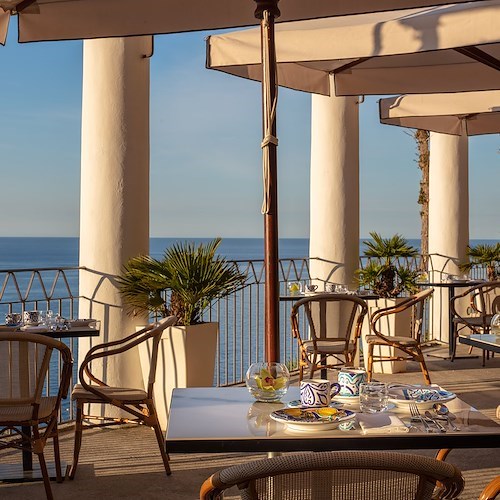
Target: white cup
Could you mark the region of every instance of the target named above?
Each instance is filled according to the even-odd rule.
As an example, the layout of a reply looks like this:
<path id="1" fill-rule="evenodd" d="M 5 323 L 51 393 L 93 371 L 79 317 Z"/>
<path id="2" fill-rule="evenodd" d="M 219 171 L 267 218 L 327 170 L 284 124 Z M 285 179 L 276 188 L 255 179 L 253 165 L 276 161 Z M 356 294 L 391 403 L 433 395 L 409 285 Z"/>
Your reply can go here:
<path id="1" fill-rule="evenodd" d="M 32 310 L 34 311 L 24 311 L 23 316 L 23 320 L 24 324 L 29 325 L 38 325 L 40 321 L 40 312 L 36 310 Z"/>
<path id="2" fill-rule="evenodd" d="M 300 386 L 300 395 L 301 405 L 307 407 L 317 407 L 328 406 L 335 395 L 339 393 L 340 387 L 338 383 L 331 383 L 326 379 L 306 379 L 301 381 Z"/>

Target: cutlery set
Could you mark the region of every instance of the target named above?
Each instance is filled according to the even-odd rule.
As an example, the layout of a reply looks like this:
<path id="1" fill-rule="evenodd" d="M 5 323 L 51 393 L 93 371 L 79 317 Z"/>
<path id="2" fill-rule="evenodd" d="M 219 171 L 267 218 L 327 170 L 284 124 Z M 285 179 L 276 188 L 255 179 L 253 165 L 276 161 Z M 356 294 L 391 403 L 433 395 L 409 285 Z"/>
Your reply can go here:
<path id="1" fill-rule="evenodd" d="M 436 432 L 446 433 L 448 429 L 442 422 L 444 421 L 451 430 L 457 431 L 461 430 L 452 422 L 456 417 L 449 414 L 448 408 L 445 405 L 439 404 L 439 409 L 435 404 L 433 408 L 436 413 L 434 416 L 431 412 L 427 410 L 422 415 L 416 403 L 410 403 L 409 408 L 411 415 L 411 422 L 420 422 L 424 430 L 429 433 Z"/>

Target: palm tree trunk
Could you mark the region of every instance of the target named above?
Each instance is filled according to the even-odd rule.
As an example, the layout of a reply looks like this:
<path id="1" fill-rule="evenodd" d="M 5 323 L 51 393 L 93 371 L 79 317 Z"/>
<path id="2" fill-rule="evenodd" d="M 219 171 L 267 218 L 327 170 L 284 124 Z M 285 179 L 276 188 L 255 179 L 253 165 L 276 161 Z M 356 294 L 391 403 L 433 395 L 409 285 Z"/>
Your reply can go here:
<path id="1" fill-rule="evenodd" d="M 421 171 L 420 191 L 419 192 L 418 202 L 421 206 L 420 214 L 421 218 L 421 255 L 428 255 L 428 246 L 429 202 L 429 160 L 430 156 L 429 139 L 429 132 L 425 130 L 415 130 L 414 137 L 417 143 L 418 153 L 418 166 Z M 426 263 L 423 260 L 421 264 L 424 271 Z"/>

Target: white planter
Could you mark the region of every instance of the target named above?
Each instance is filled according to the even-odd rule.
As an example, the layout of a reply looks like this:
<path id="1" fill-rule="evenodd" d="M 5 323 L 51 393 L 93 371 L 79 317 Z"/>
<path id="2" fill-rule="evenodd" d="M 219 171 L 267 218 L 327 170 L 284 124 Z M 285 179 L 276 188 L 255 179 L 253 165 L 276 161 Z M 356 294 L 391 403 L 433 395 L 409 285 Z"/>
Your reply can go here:
<path id="1" fill-rule="evenodd" d="M 400 313 L 388 315 L 382 318 L 379 322 L 379 329 L 384 335 L 411 336 L 411 307 L 409 309 Z M 368 301 L 368 318 L 363 322 L 362 335 L 363 357 L 365 368 L 367 365 L 367 360 L 368 346 L 365 340 L 366 335 L 371 334 L 370 325 L 372 314 L 379 309 L 396 305 L 400 303 L 403 299 L 399 298 L 392 299 L 388 298 L 380 298 L 380 299 Z M 406 361 L 394 361 L 376 362 L 373 363 L 373 373 L 397 373 L 406 371 Z M 374 355 L 395 356 L 406 356 L 406 354 L 400 350 L 387 346 L 374 346 Z"/>
<path id="2" fill-rule="evenodd" d="M 176 388 L 197 387 L 209 387 L 213 385 L 217 343 L 218 323 L 206 323 L 197 325 L 171 327 L 166 329 L 160 341 L 154 391 L 154 400 L 162 430 L 166 430 L 168 418 L 168 414 L 172 390 Z M 141 365 L 145 386 L 148 379 L 152 344 L 149 342 L 140 344 L 140 355 Z"/>

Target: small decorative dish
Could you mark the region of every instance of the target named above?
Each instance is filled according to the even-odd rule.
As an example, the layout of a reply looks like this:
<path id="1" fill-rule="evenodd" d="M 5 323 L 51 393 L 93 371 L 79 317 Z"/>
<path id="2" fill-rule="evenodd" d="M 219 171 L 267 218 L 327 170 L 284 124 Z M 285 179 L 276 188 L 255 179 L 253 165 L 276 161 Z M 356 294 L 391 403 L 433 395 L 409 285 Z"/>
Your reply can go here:
<path id="1" fill-rule="evenodd" d="M 270 414 L 271 418 L 278 422 L 286 424 L 287 429 L 301 431 L 327 430 L 336 428 L 341 423 L 355 418 L 356 414 L 353 411 L 328 407 L 323 407 L 319 408 L 287 408 L 274 411 Z"/>
<path id="2" fill-rule="evenodd" d="M 289 402 L 288 401 L 287 406 L 290 408 L 313 409 L 315 408 L 305 406 L 302 404 L 300 400 L 293 400 Z M 338 408 L 342 407 L 342 403 L 333 401 L 327 406 L 334 408 Z"/>
<path id="3" fill-rule="evenodd" d="M 409 409 L 410 403 L 415 403 L 419 409 L 431 409 L 434 403 L 444 403 L 452 400 L 456 398 L 456 394 L 452 392 L 443 390 L 439 388 L 420 386 L 395 386 L 389 388 L 389 402 L 393 404 L 398 408 L 402 408 Z"/>

